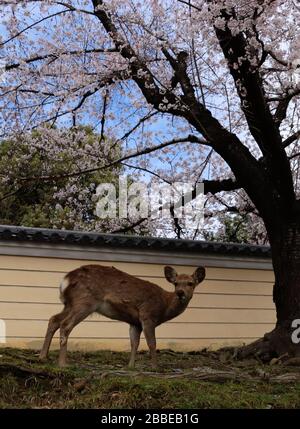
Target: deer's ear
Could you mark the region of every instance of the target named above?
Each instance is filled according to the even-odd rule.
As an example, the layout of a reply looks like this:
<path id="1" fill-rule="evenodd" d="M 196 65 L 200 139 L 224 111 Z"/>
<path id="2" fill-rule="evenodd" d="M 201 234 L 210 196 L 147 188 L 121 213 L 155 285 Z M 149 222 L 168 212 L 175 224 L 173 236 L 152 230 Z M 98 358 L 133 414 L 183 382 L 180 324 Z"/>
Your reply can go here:
<path id="1" fill-rule="evenodd" d="M 196 285 L 200 283 L 204 280 L 206 272 L 204 267 L 198 267 L 193 274 L 193 277 Z"/>
<path id="2" fill-rule="evenodd" d="M 175 282 L 177 277 L 177 273 L 175 269 L 169 266 L 165 266 L 164 271 L 165 277 L 170 283 L 174 283 Z"/>

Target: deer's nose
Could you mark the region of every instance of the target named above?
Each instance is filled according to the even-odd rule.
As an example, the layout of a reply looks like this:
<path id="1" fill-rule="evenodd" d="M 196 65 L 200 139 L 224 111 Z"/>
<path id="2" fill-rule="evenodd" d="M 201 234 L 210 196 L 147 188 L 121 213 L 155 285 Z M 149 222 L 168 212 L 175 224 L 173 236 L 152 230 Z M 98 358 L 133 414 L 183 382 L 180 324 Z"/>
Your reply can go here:
<path id="1" fill-rule="evenodd" d="M 179 290 L 176 292 L 179 299 L 183 299 L 185 296 L 185 295 L 184 291 L 180 290 Z"/>

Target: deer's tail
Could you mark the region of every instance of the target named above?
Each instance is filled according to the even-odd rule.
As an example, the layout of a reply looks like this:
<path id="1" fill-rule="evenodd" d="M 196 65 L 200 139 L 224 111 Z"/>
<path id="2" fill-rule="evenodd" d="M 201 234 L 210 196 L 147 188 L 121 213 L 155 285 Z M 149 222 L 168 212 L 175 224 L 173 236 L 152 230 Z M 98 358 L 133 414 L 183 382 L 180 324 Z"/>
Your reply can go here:
<path id="1" fill-rule="evenodd" d="M 69 279 L 66 277 L 64 277 L 60 284 L 60 299 L 63 304 L 65 304 L 65 300 L 64 293 L 66 289 L 69 285 Z"/>

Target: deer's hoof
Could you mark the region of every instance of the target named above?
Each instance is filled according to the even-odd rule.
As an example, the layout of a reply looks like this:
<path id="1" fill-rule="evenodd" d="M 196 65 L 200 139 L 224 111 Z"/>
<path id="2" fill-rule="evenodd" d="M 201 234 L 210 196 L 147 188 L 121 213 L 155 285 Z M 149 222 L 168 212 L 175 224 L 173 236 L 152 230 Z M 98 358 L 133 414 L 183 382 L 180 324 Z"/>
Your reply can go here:
<path id="1" fill-rule="evenodd" d="M 158 369 L 158 364 L 157 363 L 153 363 L 151 364 L 151 368 L 153 371 L 157 371 Z"/>
<path id="2" fill-rule="evenodd" d="M 40 354 L 38 358 L 40 360 L 38 361 L 45 362 L 47 361 L 47 355 Z"/>
<path id="3" fill-rule="evenodd" d="M 133 370 L 135 369 L 135 364 L 133 364 L 129 363 L 128 365 L 128 369 Z"/>

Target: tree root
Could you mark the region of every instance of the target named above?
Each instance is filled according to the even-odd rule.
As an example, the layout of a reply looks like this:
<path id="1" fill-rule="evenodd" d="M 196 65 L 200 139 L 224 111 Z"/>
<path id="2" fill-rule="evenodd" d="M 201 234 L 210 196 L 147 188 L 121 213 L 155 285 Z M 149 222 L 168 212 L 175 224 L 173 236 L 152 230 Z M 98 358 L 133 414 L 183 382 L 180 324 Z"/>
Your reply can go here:
<path id="1" fill-rule="evenodd" d="M 78 380 L 73 386 L 74 390 L 78 393 L 82 392 L 88 385 L 92 381 L 96 379 L 101 379 L 105 377 L 145 377 L 169 380 L 180 379 L 184 379 L 202 382 L 209 382 L 222 384 L 228 382 L 242 383 L 249 382 L 259 383 L 257 382 L 286 384 L 300 382 L 300 372 L 291 372 L 278 375 L 274 375 L 265 371 L 258 369 L 255 374 L 237 370 L 222 371 L 207 367 L 203 367 L 197 371 L 189 371 L 178 374 L 174 374 L 144 371 L 128 371 L 124 370 L 118 371 L 110 371 L 99 374 L 95 374 L 86 378 Z"/>
<path id="2" fill-rule="evenodd" d="M 9 373 L 10 373 L 16 376 L 16 377 L 25 378 L 32 375 L 37 376 L 44 378 L 48 378 L 53 379 L 57 377 L 57 374 L 53 374 L 41 369 L 31 368 L 27 368 L 17 365 L 10 363 L 1 363 L 0 366 L 0 374 L 3 375 Z"/>
<path id="3" fill-rule="evenodd" d="M 296 358 L 300 357 L 300 345 L 292 343 L 290 334 L 287 330 L 280 327 L 276 327 L 273 331 L 264 335 L 264 337 L 255 341 L 254 342 L 240 348 L 237 353 L 237 358 L 242 359 L 253 357 L 259 360 L 264 363 L 270 362 L 274 358 L 287 360 L 290 358 Z"/>

